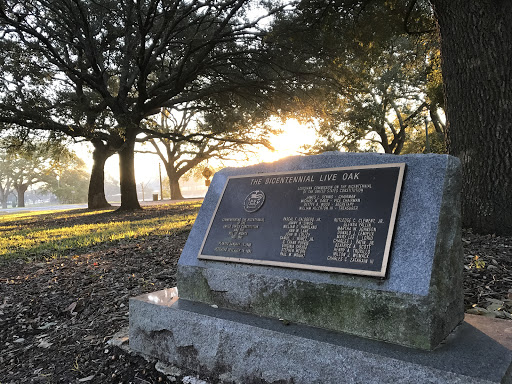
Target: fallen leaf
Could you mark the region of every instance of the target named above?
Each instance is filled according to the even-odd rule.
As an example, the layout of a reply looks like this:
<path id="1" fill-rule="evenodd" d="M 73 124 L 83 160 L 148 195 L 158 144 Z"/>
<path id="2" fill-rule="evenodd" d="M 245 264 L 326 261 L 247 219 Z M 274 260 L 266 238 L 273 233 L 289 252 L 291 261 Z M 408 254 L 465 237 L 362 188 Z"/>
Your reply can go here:
<path id="1" fill-rule="evenodd" d="M 77 303 L 78 302 L 74 302 L 70 304 L 64 311 L 65 312 L 70 311 L 68 312 L 73 312 L 76 307 Z"/>
<path id="2" fill-rule="evenodd" d="M 478 307 L 473 307 L 475 308 L 468 309 L 466 312 L 466 313 L 478 315 L 482 315 L 488 312 L 486 309 Z"/>
<path id="3" fill-rule="evenodd" d="M 94 375 L 90 375 L 90 376 L 82 378 L 77 381 L 81 382 L 85 382 L 90 381 L 96 376 Z"/>
<path id="4" fill-rule="evenodd" d="M 8 304 L 7 302 L 7 298 L 4 298 L 3 304 L 0 304 L 0 309 L 4 309 L 5 308 L 13 306 L 11 305 L 13 304 Z"/>
<path id="5" fill-rule="evenodd" d="M 46 340 L 41 340 L 41 342 L 36 346 L 40 348 L 44 348 L 46 349 L 50 347 L 54 343 L 50 343 Z"/>
<path id="6" fill-rule="evenodd" d="M 45 330 L 55 325 L 57 325 L 57 322 L 48 322 L 50 323 L 46 323 L 36 329 L 42 330 Z"/>

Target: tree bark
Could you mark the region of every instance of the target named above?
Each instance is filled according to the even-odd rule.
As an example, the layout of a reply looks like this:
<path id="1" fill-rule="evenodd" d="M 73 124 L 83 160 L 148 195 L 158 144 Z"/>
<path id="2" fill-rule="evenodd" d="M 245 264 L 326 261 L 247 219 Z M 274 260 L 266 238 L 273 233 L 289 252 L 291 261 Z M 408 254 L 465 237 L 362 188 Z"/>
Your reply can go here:
<path id="1" fill-rule="evenodd" d="M 26 184 L 19 184 L 15 186 L 15 187 L 17 194 L 18 203 L 18 207 L 25 207 L 25 193 L 28 188 L 28 185 Z"/>
<path id="2" fill-rule="evenodd" d="M 512 40 L 512 2 L 501 0 L 466 1 L 462 0 L 431 0 L 438 22 L 441 38 L 442 68 L 448 120 L 447 141 L 449 153 L 461 159 L 463 176 L 462 222 L 464 227 L 470 227 L 478 233 L 512 234 L 512 50 L 510 44 Z"/>
<path id="3" fill-rule="evenodd" d="M 9 188 L 7 185 L 5 189 L 0 185 L 0 200 L 2 207 L 2 209 L 7 209 L 9 192 Z"/>
<path id="4" fill-rule="evenodd" d="M 170 194 L 171 200 L 179 200 L 183 199 L 179 183 L 179 178 L 177 178 L 175 174 L 172 178 L 168 172 L 169 183 L 170 189 Z"/>
<path id="5" fill-rule="evenodd" d="M 178 173 L 174 166 L 175 160 L 171 158 L 167 161 L 166 159 L 161 157 L 164 163 L 166 173 L 169 180 L 170 196 L 171 200 L 179 200 L 183 199 L 179 183 L 179 179 L 185 172 L 180 171 L 180 173 Z"/>
<path id="6" fill-rule="evenodd" d="M 104 169 L 106 160 L 115 153 L 113 150 L 109 150 L 108 145 L 103 144 L 101 141 L 91 141 L 94 147 L 93 156 L 93 164 L 90 179 L 88 193 L 88 209 L 95 209 L 108 208 L 112 206 L 106 201 L 105 193 Z"/>
<path id="7" fill-rule="evenodd" d="M 125 141 L 122 147 L 118 152 L 119 156 L 120 176 L 121 205 L 118 210 L 122 211 L 142 209 L 139 203 L 137 195 L 134 166 L 134 150 L 136 133 L 127 129 Z"/>

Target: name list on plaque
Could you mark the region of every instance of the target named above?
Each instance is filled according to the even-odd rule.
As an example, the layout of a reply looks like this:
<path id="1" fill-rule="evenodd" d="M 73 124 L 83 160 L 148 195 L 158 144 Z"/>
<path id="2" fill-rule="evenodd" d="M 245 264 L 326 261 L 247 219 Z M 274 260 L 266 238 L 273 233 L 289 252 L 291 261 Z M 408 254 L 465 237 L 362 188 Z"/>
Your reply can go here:
<path id="1" fill-rule="evenodd" d="M 392 238 L 399 202 L 405 163 L 341 168 L 320 169 L 282 173 L 248 175 L 229 177 L 208 229 L 198 257 L 202 259 L 268 265 L 381 277 L 385 277 L 392 242 Z"/>

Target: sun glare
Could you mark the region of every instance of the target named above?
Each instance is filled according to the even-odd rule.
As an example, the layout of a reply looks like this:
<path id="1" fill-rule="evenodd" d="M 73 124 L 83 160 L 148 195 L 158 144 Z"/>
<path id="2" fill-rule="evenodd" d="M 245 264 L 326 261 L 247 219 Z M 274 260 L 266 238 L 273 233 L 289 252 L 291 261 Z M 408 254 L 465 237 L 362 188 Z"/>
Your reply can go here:
<path id="1" fill-rule="evenodd" d="M 278 128 L 282 130 L 281 134 L 273 136 L 270 141 L 275 150 L 273 151 L 263 148 L 256 154 L 256 162 L 273 162 L 288 156 L 301 155 L 304 151 L 303 146 L 313 144 L 315 140 L 315 131 L 309 127 L 302 124 L 294 119 L 289 119 L 284 124 L 277 121 L 273 123 L 275 128 Z"/>
<path id="2" fill-rule="evenodd" d="M 307 144 L 313 144 L 315 140 L 315 130 L 303 124 L 294 119 L 290 119 L 283 123 L 280 120 L 276 119 L 271 122 L 273 127 L 282 131 L 280 135 L 275 135 L 270 138 L 271 145 L 274 147 L 274 151 L 261 147 L 256 153 L 251 155 L 247 151 L 248 159 L 241 154 L 233 156 L 235 160 L 219 162 L 214 159 L 210 160 L 210 164 L 215 168 L 219 167 L 237 167 L 266 162 L 273 162 L 286 157 L 299 155 L 304 151 L 301 147 Z M 159 158 L 155 155 L 137 153 L 135 157 L 135 170 L 136 178 L 138 183 L 145 182 L 152 180 L 158 180 L 159 176 L 158 169 Z M 117 156 L 112 156 L 107 161 L 105 168 L 107 174 L 115 179 L 119 180 L 119 160 Z M 92 147 L 83 145 L 82 146 L 74 148 L 85 161 L 90 169 L 92 168 Z M 165 176 L 165 172 L 162 167 L 162 175 Z M 146 146 L 145 150 L 151 149 Z"/>

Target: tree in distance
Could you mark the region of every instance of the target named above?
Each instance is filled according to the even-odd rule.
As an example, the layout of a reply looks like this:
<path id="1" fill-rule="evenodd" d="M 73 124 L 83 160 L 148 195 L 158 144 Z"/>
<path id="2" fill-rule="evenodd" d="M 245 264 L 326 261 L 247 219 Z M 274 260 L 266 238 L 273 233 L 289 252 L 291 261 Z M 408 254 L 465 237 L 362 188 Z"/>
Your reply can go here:
<path id="1" fill-rule="evenodd" d="M 52 170 L 52 177 L 45 183 L 41 189 L 44 192 L 48 192 L 53 194 L 61 204 L 74 204 L 88 202 L 88 188 L 90 176 L 86 169 L 86 166 L 84 161 L 71 152 L 68 152 L 59 158 L 59 161 Z"/>
<path id="2" fill-rule="evenodd" d="M 34 0 L 21 3 L 14 0 L 4 0 L 0 6 L 0 32 L 13 50 L 39 59 L 36 64 L 48 77 L 37 77 L 30 83 L 49 104 L 43 106 L 37 96 L 22 95 L 24 102 L 1 112 L 0 120 L 25 126 L 36 125 L 37 113 L 57 123 L 45 129 L 58 129 L 76 120 L 73 111 L 82 111 L 80 128 L 93 130 L 100 114 L 109 114 L 110 126 L 103 127 L 116 138 L 108 144 L 120 155 L 121 210 L 141 208 L 137 199 L 134 169 L 134 147 L 139 134 L 155 135 L 143 121 L 163 107 L 170 108 L 188 102 L 207 99 L 213 95 L 229 93 L 253 99 L 271 97 L 277 90 L 271 82 L 282 73 L 280 68 L 269 63 L 265 54 L 264 32 L 260 26 L 262 19 L 284 7 L 279 5 L 262 17 L 251 18 L 248 9 L 251 4 L 250 0 L 219 1 L 151 0 L 140 2 L 105 0 L 98 1 Z M 23 86 L 24 79 L 7 79 L 14 82 L 10 89 Z M 75 123 L 68 132 L 72 135 L 83 135 L 74 131 Z"/>
<path id="3" fill-rule="evenodd" d="M 30 186 L 42 183 L 47 185 L 46 191 L 54 192 L 59 198 L 58 192 L 48 187 L 54 183 L 58 176 L 78 171 L 85 164 L 74 153 L 69 151 L 62 142 L 49 140 L 45 141 L 34 138 L 19 144 L 16 137 L 3 137 L 2 142 L 2 149 L 0 155 L 0 180 L 2 180 L 0 190 L 0 198 L 3 208 L 7 208 L 7 199 L 10 192 L 15 192 L 17 197 L 17 204 L 20 208 L 25 206 L 25 193 Z M 82 177 L 88 177 L 87 173 L 82 170 Z M 74 182 L 78 181 L 76 173 Z"/>
<path id="4" fill-rule="evenodd" d="M 14 193 L 13 181 L 14 183 L 10 170 L 10 159 L 5 150 L 1 150 L 0 153 L 0 199 L 1 207 L 5 210 L 8 206 L 8 199 L 10 195 Z"/>
<path id="5" fill-rule="evenodd" d="M 164 166 L 169 181 L 170 195 L 171 199 L 183 199 L 179 184 L 179 179 L 204 161 L 210 159 L 227 160 L 246 155 L 256 146 L 263 146 L 272 149 L 269 140 L 269 135 L 277 132 L 269 127 L 265 122 L 269 116 L 269 111 L 260 105 L 242 100 L 235 102 L 230 98 L 223 97 L 220 104 L 216 99 L 217 108 L 209 110 L 205 110 L 199 105 L 186 104 L 181 108 L 173 110 L 163 109 L 160 115 L 160 121 L 157 128 L 168 136 L 178 137 L 181 139 L 155 138 L 148 139 L 154 149 L 154 153 L 158 155 Z"/>
<path id="6" fill-rule="evenodd" d="M 149 196 L 150 191 L 149 193 L 148 189 L 151 183 L 151 180 L 146 180 L 138 183 L 139 186 L 141 191 L 142 197 L 142 201 L 145 201 L 146 197 L 146 192 Z"/>

